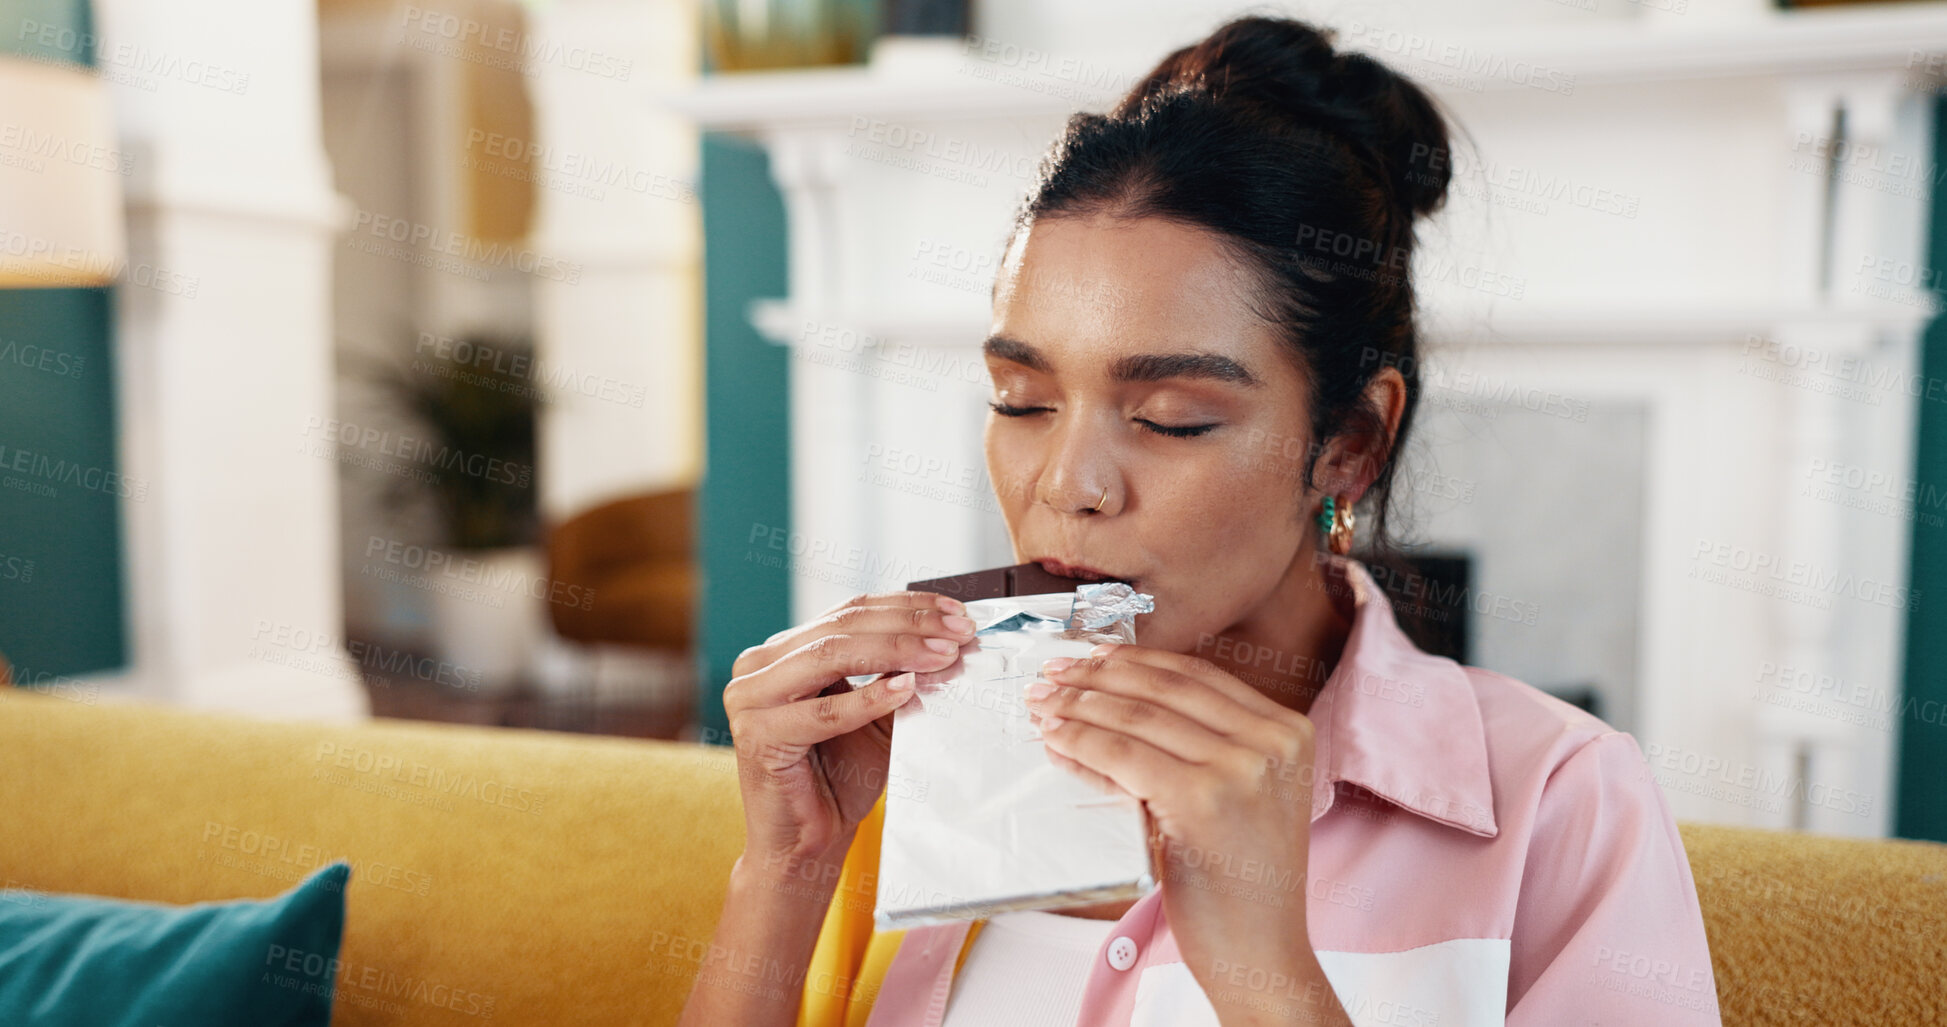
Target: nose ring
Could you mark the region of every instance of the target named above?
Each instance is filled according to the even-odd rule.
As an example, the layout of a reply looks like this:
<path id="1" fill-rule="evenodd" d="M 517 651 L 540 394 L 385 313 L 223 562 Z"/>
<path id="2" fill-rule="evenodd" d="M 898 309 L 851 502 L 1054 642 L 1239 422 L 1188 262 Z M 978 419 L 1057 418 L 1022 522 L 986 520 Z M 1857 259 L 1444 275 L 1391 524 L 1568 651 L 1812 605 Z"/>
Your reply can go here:
<path id="1" fill-rule="evenodd" d="M 1095 506 L 1090 508 L 1090 512 L 1100 512 L 1101 507 L 1106 501 L 1108 489 L 1105 485 L 1102 495 Z"/>

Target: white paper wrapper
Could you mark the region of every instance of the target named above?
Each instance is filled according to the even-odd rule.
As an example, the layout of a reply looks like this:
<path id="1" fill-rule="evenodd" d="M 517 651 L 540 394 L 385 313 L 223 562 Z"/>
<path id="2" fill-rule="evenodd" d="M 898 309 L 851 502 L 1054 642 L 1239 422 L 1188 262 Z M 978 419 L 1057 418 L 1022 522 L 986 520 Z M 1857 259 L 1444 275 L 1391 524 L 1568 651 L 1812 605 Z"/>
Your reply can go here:
<path id="1" fill-rule="evenodd" d="M 1084 657 L 1094 645 L 1107 641 L 1134 642 L 1132 622 L 1127 615 L 1100 630 L 1066 628 L 1071 612 L 1095 624 L 1107 619 L 1072 593 L 981 599 L 965 604 L 982 633 L 962 649 L 959 663 L 938 674 L 920 676 L 916 696 L 895 712 L 875 913 L 879 929 L 892 930 L 1026 909 L 1047 909 L 1140 897 L 1153 887 L 1143 812 L 1133 796 L 1106 793 L 1051 763 L 1027 712 L 1023 690 L 1045 660 L 1059 656 Z M 1133 612 L 1147 611 L 1147 598 L 1136 594 Z"/>

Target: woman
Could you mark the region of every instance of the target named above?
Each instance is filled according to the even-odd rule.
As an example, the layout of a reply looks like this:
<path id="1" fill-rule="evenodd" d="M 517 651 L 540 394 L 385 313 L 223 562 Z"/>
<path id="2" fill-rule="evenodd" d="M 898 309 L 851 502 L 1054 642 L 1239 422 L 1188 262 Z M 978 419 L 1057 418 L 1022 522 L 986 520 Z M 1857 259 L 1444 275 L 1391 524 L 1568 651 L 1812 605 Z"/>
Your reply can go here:
<path id="1" fill-rule="evenodd" d="M 1447 127 L 1421 89 L 1300 22 L 1246 17 L 1169 56 L 1109 114 L 1072 117 L 1017 220 L 997 283 L 986 358 L 996 389 L 984 447 L 1017 557 L 1060 573 L 1127 580 L 1156 598 L 1132 644 L 1046 665 L 1026 696 L 1054 762 L 1144 802 L 1160 887 L 1140 900 L 887 934 L 871 930 L 872 882 L 892 712 L 912 696 L 914 675 L 949 666 L 974 629 L 958 602 L 924 592 L 861 596 L 744 652 L 724 695 L 737 750 L 748 833 L 713 944 L 684 1016 L 685 1024 L 1256 1024 L 1716 1024 L 1715 986 L 1693 880 L 1670 814 L 1632 737 L 1519 681 L 1423 653 L 1406 640 L 1365 565 L 1348 557 L 1357 504 L 1377 523 L 1366 549 L 1383 553 L 1389 488 L 1420 390 L 1409 271 L 1415 218 L 1441 206 L 1449 180 Z M 855 691 L 843 677 L 881 675 Z"/>

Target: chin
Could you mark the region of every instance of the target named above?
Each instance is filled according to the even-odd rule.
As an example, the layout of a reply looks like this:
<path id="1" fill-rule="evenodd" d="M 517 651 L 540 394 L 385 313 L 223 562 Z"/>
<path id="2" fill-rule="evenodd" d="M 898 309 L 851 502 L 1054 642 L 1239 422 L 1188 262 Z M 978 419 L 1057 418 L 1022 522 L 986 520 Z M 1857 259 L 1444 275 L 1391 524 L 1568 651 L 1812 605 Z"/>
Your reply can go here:
<path id="1" fill-rule="evenodd" d="M 1188 630 L 1186 625 L 1178 618 L 1156 613 L 1138 616 L 1135 626 L 1136 643 L 1143 646 L 1185 653 L 1193 653 L 1197 640 L 1196 633 Z M 1162 604 L 1159 598 L 1158 607 Z"/>

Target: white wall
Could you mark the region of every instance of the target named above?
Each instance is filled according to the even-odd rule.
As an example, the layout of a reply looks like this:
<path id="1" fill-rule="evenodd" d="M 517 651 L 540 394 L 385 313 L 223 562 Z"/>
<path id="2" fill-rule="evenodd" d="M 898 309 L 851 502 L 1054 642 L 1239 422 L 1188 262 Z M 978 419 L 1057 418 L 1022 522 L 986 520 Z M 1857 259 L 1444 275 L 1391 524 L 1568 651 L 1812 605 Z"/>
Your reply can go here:
<path id="1" fill-rule="evenodd" d="M 144 287 L 134 275 L 117 287 L 117 382 L 123 471 L 150 484 L 145 499 L 124 503 L 133 650 L 131 669 L 107 682 L 104 694 L 277 715 L 348 719 L 365 715 L 366 701 L 341 650 L 334 466 L 298 454 L 308 426 L 331 415 L 329 251 L 337 220 L 319 134 L 315 29 L 311 5 L 266 5 L 237 0 L 201 0 L 164 7 L 126 0 L 96 3 L 103 76 L 110 80 L 123 148 L 136 156 L 129 194 L 130 268 L 167 270 L 168 288 Z"/>
<path id="2" fill-rule="evenodd" d="M 1854 164 L 1828 196 L 1824 154 L 1835 108 L 1846 108 L 1856 153 L 1899 154 L 1909 171 L 1930 153 L 1923 81 L 1905 71 L 1912 54 L 1947 50 L 1947 17 L 1926 4 L 1776 16 L 1760 3 L 1542 3 L 1263 5 L 1135 3 L 1039 5 L 1014 0 L 982 6 L 975 54 L 948 51 L 890 68 L 714 81 L 684 106 L 704 123 L 765 140 L 791 217 L 791 295 L 758 313 L 763 328 L 794 353 L 794 608 L 803 616 L 862 588 L 994 563 L 997 515 L 983 502 L 978 443 L 981 383 L 955 371 L 975 364 L 1003 230 L 1027 177 L 952 154 L 1042 153 L 1068 111 L 1106 106 L 1158 58 L 1236 12 L 1285 9 L 1338 27 L 1342 45 L 1369 52 L 1429 86 L 1472 138 L 1448 210 L 1425 227 L 1418 261 L 1429 384 L 1420 465 L 1475 487 L 1470 502 L 1430 507 L 1418 521 L 1423 539 L 1480 555 L 1481 598 L 1515 600 L 1540 613 L 1533 623 L 1477 613 L 1478 662 L 1545 686 L 1588 675 L 1604 690 L 1605 714 L 1638 738 L 1679 818 L 1879 835 L 1889 826 L 1891 731 L 1862 701 L 1801 703 L 1804 682 L 1844 682 L 1844 695 L 1898 699 L 1908 524 L 1900 514 L 1860 508 L 1861 489 L 1811 489 L 1817 468 L 1858 467 L 1908 477 L 1914 400 L 1897 387 L 1852 388 L 1838 368 L 1866 368 L 1880 383 L 1911 380 L 1916 330 L 1928 314 L 1919 293 L 1889 294 L 1868 269 L 1917 265 L 1926 191 Z M 1803 376 L 1805 346 L 1831 356 L 1831 367 Z"/>
<path id="3" fill-rule="evenodd" d="M 557 521 L 603 501 L 644 491 L 693 485 L 701 474 L 702 410 L 701 218 L 697 198 L 699 143 L 693 126 L 649 102 L 656 93 L 686 88 L 700 74 L 696 10 L 681 1 L 576 0 L 532 9 L 532 31 L 541 37 L 606 55 L 602 74 L 562 62 L 543 65 L 533 79 L 537 135 L 562 169 L 556 187 L 539 190 L 534 246 L 575 268 L 574 278 L 544 276 L 535 283 L 540 355 L 568 372 L 575 384 L 550 408 L 540 440 L 543 514 Z"/>

